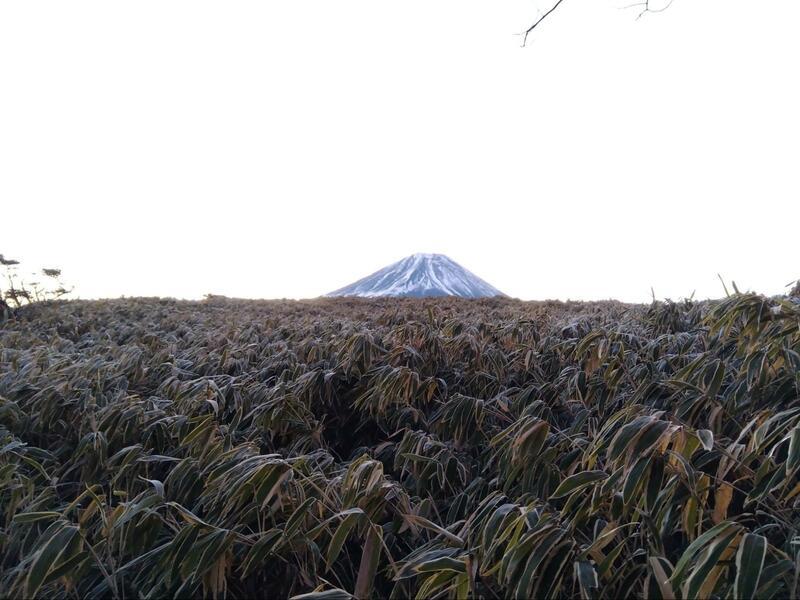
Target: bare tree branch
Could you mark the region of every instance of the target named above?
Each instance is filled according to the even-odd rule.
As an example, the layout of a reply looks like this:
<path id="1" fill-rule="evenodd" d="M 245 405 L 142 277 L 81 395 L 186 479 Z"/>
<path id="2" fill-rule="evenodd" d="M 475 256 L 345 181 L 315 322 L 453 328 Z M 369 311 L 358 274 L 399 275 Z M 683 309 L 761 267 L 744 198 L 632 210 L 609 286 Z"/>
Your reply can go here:
<path id="1" fill-rule="evenodd" d="M 529 34 L 536 28 L 551 14 L 565 1 L 563 0 L 557 0 L 557 2 L 524 32 L 524 35 L 522 44 L 523 48 L 526 44 Z"/>
<path id="2" fill-rule="evenodd" d="M 642 10 L 637 17 L 637 20 L 647 13 L 659 13 L 668 9 L 672 4 L 674 0 L 668 0 L 663 6 L 656 8 L 651 7 L 651 0 L 643 0 L 643 1 L 628 5 L 620 8 L 625 9 L 640 7 Z M 548 11 L 544 13 L 528 28 L 524 32 L 522 46 L 526 46 L 527 40 L 530 33 L 535 29 L 557 9 L 565 0 L 557 0 Z"/>

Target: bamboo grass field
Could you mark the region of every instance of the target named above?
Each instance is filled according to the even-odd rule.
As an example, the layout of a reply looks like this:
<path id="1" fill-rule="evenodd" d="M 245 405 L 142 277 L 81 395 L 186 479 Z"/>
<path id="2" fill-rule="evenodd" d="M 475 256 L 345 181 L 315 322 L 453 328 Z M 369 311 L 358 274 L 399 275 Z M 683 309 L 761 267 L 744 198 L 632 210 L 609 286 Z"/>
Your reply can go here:
<path id="1" fill-rule="evenodd" d="M 329 299 L 290 301 L 127 299 L 35 303 L 0 324 L 0 596 L 11 598 L 540 598 L 798 598 L 800 503 L 800 303 L 788 296 L 771 298 L 738 292 L 723 299 L 630 305 L 614 302 L 525 302 L 508 299 Z"/>

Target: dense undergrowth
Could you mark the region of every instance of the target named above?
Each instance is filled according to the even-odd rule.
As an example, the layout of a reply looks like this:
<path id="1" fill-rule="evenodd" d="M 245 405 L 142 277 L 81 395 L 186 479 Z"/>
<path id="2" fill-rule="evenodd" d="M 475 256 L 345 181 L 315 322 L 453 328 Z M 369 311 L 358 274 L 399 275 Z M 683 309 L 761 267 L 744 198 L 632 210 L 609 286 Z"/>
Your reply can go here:
<path id="1" fill-rule="evenodd" d="M 790 300 L 739 294 L 715 303 L 656 303 L 649 307 L 599 304 L 522 303 L 510 300 L 325 300 L 302 302 L 255 302 L 218 299 L 195 303 L 148 299 L 32 305 L 0 327 L 0 597 L 143 598 L 181 597 L 282 598 L 316 591 L 319 597 L 620 598 L 797 597 L 800 483 L 800 306 Z"/>

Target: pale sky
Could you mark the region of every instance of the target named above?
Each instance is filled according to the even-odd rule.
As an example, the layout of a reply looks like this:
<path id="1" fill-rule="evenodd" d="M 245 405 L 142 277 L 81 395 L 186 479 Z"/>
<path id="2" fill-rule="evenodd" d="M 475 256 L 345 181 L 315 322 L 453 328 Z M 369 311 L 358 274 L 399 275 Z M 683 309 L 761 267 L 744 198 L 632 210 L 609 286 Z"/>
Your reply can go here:
<path id="1" fill-rule="evenodd" d="M 0 9 L 0 251 L 32 268 L 60 266 L 80 297 L 152 295 L 198 298 L 207 292 L 244 297 L 313 297 L 341 287 L 413 252 L 443 252 L 507 294 L 524 299 L 547 298 L 649 300 L 651 285 L 659 297 L 720 297 L 719 274 L 745 288 L 775 295 L 800 276 L 800 34 L 800 1 L 676 0 L 668 11 L 642 17 L 623 0 L 566 0 L 523 49 L 517 34 L 550 4 L 545 0 L 319 0 L 75 2 L 3 2 Z"/>

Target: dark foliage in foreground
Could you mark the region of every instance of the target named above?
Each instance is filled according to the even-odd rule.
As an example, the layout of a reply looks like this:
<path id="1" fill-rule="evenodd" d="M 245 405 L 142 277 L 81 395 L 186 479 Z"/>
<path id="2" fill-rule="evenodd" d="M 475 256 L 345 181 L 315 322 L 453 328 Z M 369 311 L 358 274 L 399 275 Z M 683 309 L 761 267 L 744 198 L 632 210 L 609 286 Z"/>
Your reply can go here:
<path id="1" fill-rule="evenodd" d="M 522 303 L 510 300 L 330 300 L 291 302 L 128 300 L 35 305 L 20 311 L 0 329 L 0 596 L 66 598 L 213 597 L 280 598 L 317 591 L 316 597 L 572 597 L 723 598 L 796 596 L 800 482 L 800 304 L 739 293 L 715 304 L 657 303 L 647 307 L 601 304 Z"/>

